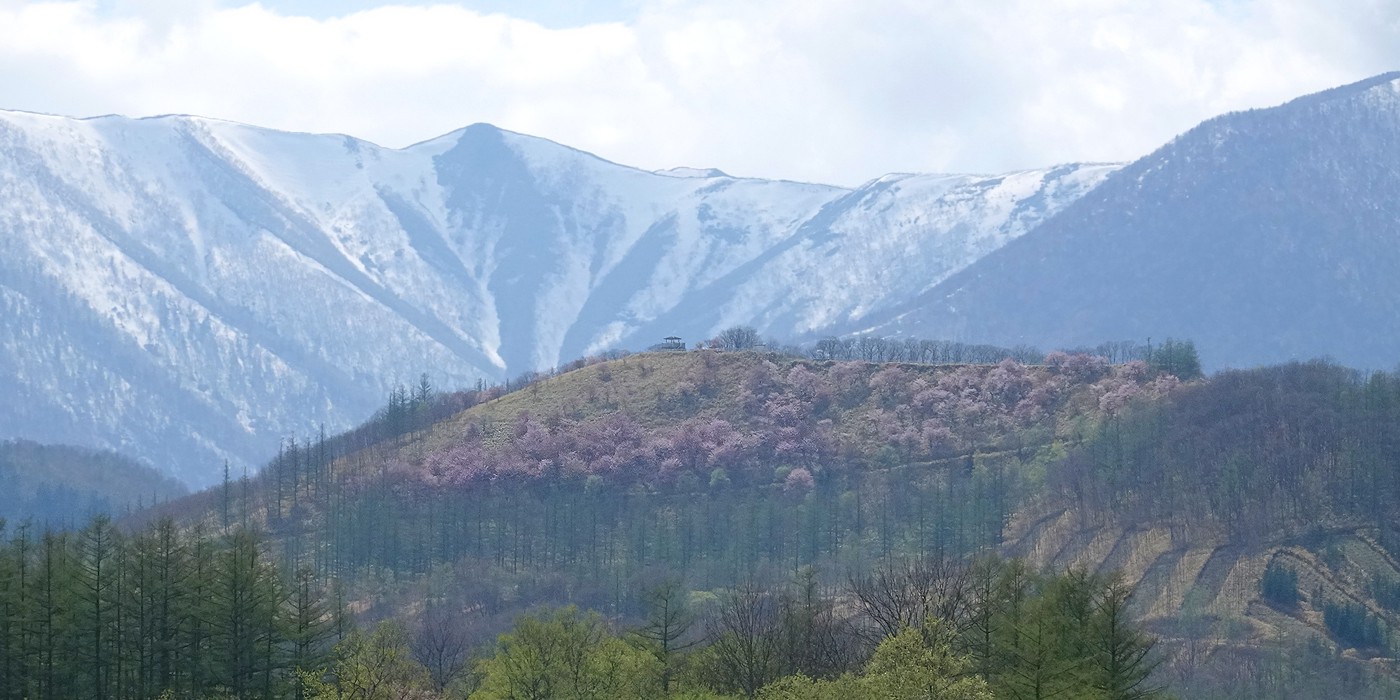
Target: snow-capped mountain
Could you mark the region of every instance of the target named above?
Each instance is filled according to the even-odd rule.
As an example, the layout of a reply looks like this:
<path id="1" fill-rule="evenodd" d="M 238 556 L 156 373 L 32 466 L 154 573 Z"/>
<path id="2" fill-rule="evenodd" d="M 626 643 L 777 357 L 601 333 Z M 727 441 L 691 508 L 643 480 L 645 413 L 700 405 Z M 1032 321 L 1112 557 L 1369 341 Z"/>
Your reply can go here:
<path id="1" fill-rule="evenodd" d="M 623 166 L 550 142 L 479 124 L 405 149 L 388 149 L 346 136 L 294 134 L 193 117 L 75 119 L 0 111 L 0 393 L 0 435 L 115 448 L 141 456 L 195 484 L 210 483 L 226 460 L 254 466 L 274 451 L 278 437 L 346 426 L 372 413 L 395 383 L 411 383 L 423 371 L 443 388 L 499 379 L 612 347 L 642 347 L 670 333 L 699 340 L 728 325 L 753 324 L 766 334 L 787 338 L 852 325 L 891 310 L 1032 228 L 1103 181 L 1116 165 L 1068 166 L 996 177 L 895 175 L 853 190 L 814 184 L 736 178 L 714 170 L 684 168 L 652 173 Z"/>
<path id="2" fill-rule="evenodd" d="M 1356 368 L 1391 369 L 1400 361 L 1400 72 L 1303 97 L 1274 108 L 1230 114 L 1211 119 L 1115 174 L 1037 229 L 946 280 L 876 326 L 875 332 L 1067 348 L 1111 339 L 1192 338 L 1208 367 L 1239 367 L 1328 356 Z"/>

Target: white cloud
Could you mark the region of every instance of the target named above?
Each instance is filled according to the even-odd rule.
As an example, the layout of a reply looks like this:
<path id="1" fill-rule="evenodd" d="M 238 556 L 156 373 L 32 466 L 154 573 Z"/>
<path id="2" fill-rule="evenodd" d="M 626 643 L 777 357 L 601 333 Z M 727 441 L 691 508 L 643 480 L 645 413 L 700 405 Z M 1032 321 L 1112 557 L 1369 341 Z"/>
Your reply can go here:
<path id="1" fill-rule="evenodd" d="M 114 3 L 0 1 L 0 106 L 77 115 L 195 113 L 293 130 L 346 132 L 389 145 L 406 145 L 479 120 L 547 137 L 638 167 L 715 166 L 735 173 L 852 183 L 893 170 L 993 171 L 1073 160 L 1134 159 L 1202 119 L 1224 111 L 1272 104 L 1400 66 L 1400 4 L 1382 0 L 956 0 L 934 3 L 911 0 L 652 0 L 629 21 L 559 29 L 451 5 L 383 7 L 327 19 L 289 16 L 262 5 L 221 6 L 209 0 L 118 0 Z"/>

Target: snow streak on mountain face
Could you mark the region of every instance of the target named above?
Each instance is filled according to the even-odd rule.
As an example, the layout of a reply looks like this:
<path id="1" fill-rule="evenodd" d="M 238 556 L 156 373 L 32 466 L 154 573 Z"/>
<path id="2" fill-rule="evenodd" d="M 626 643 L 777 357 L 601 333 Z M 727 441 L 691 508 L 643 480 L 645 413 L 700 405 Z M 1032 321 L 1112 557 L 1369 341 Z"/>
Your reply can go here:
<path id="1" fill-rule="evenodd" d="M 642 347 L 667 334 L 700 339 L 727 325 L 750 324 L 778 338 L 823 332 L 895 307 L 1031 228 L 1100 182 L 1114 166 L 1072 166 L 994 177 L 890 175 L 853 191 L 822 185 L 734 178 L 714 170 L 681 169 L 652 173 L 620 166 L 550 142 L 478 125 L 403 150 L 386 149 L 345 136 L 292 134 L 191 117 L 73 119 L 0 111 L 0 390 L 15 398 L 0 404 L 0 435 L 116 448 L 150 460 L 197 485 L 211 482 L 226 460 L 255 465 L 274 451 L 278 437 L 344 427 L 371 414 L 395 383 L 411 384 L 424 371 L 442 388 L 488 382 L 613 347 Z"/>

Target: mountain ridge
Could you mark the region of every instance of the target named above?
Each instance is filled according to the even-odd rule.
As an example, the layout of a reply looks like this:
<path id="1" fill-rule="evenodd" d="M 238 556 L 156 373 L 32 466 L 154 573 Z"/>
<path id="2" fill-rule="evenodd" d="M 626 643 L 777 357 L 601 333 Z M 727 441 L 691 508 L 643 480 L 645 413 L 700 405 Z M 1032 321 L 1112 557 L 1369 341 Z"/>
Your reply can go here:
<path id="1" fill-rule="evenodd" d="M 396 383 L 411 383 L 426 370 L 438 386 L 472 386 L 616 347 L 642 347 L 667 334 L 701 339 L 728 325 L 751 324 L 772 335 L 791 337 L 884 308 L 1021 234 L 1102 179 L 1114 166 L 1073 166 L 994 177 L 906 176 L 857 188 L 728 177 L 674 177 L 619 165 L 590 153 L 486 125 L 473 125 L 399 150 L 340 135 L 305 135 L 198 117 L 76 119 L 0 111 L 0 191 L 11 204 L 0 215 L 0 248 L 10 263 L 0 270 L 0 300 L 18 321 L 0 333 L 1 386 L 38 399 L 0 415 L 12 436 L 122 449 L 197 483 L 208 483 L 226 458 L 243 465 L 262 462 L 281 436 L 346 426 L 372 413 Z M 63 364 L 41 363 L 35 347 L 70 356 Z"/>

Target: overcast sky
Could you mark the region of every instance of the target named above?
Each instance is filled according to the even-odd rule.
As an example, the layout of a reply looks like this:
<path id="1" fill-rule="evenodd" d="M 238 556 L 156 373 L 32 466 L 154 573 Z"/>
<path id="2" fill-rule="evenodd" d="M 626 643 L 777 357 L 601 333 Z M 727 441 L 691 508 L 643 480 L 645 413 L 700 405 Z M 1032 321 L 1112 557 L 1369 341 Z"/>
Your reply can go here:
<path id="1" fill-rule="evenodd" d="M 892 171 L 994 172 L 1066 162 L 1128 160 L 1142 155 L 1203 119 L 1228 110 L 1274 105 L 1298 95 L 1400 68 L 1400 3 L 1395 0 L 698 0 L 485 0 L 435 3 L 364 0 L 92 0 L 77 2 L 0 1 L 0 107 L 71 115 L 191 113 L 285 129 L 347 133 L 398 148 L 478 121 L 553 139 L 623 163 L 652 169 L 676 166 L 717 167 L 734 174 L 853 184 Z"/>

